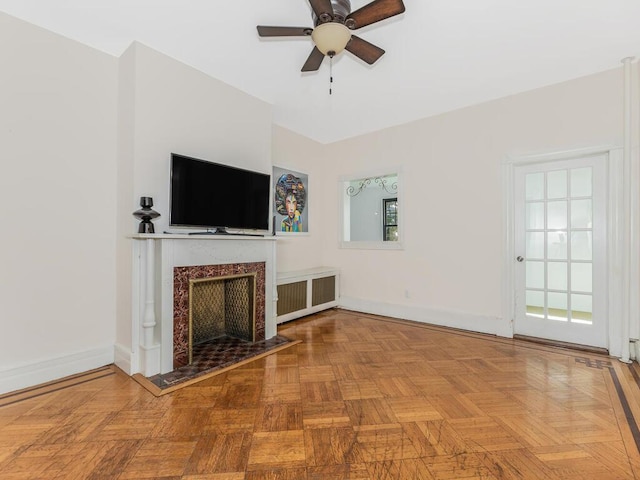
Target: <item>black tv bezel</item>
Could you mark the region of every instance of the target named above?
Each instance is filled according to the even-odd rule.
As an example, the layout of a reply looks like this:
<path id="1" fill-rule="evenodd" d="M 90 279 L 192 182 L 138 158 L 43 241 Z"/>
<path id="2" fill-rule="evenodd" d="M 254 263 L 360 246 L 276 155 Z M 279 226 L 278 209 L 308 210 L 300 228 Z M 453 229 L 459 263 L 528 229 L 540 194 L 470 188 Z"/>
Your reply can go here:
<path id="1" fill-rule="evenodd" d="M 206 229 L 202 232 L 191 232 L 189 233 L 225 234 L 232 233 L 227 230 L 258 232 L 268 232 L 270 227 L 271 219 L 271 176 L 270 174 L 226 164 L 172 152 L 170 159 L 169 200 L 169 227 L 197 229 Z M 173 205 L 174 201 L 173 195 L 174 183 L 174 160 L 176 157 L 209 165 L 226 170 L 243 172 L 262 179 L 265 182 L 266 190 L 265 200 L 267 204 L 265 214 L 265 218 L 260 226 L 236 225 L 206 225 L 203 223 L 194 224 L 180 223 L 174 223 Z"/>

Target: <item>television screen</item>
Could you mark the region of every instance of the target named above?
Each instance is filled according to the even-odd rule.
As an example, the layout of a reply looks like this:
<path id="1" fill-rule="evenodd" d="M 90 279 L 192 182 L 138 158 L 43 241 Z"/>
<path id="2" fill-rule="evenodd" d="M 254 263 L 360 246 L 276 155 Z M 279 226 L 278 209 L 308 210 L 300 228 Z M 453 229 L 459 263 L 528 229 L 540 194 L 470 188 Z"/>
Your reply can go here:
<path id="1" fill-rule="evenodd" d="M 172 153 L 171 166 L 170 197 L 170 225 L 176 226 L 224 229 L 229 228 L 234 229 L 269 230 L 270 175 L 206 161 Z"/>

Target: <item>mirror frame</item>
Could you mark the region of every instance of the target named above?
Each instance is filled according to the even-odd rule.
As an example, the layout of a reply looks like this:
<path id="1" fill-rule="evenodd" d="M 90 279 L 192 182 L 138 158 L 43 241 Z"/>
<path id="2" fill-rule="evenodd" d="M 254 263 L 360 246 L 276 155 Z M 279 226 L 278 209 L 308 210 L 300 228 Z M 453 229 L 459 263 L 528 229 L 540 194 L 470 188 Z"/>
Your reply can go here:
<path id="1" fill-rule="evenodd" d="M 338 184 L 339 203 L 339 226 L 338 230 L 339 238 L 339 247 L 349 249 L 397 250 L 404 250 L 404 199 L 402 175 L 402 167 L 387 167 L 383 169 L 372 170 L 349 175 L 340 176 Z M 349 219 L 346 210 L 348 196 L 346 192 L 349 182 L 387 176 L 396 174 L 397 178 L 397 191 L 395 195 L 398 201 L 398 241 L 385 241 L 381 240 L 365 241 L 355 241 L 345 240 L 346 223 Z"/>

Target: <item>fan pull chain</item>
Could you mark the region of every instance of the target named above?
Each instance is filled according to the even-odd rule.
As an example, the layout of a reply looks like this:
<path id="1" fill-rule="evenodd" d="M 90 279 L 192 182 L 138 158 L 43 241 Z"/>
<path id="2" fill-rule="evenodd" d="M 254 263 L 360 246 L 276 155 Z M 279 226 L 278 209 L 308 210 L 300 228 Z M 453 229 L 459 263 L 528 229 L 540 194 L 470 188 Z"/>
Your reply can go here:
<path id="1" fill-rule="evenodd" d="M 333 65 L 333 59 L 334 55 L 330 55 L 330 73 L 329 90 L 329 94 L 332 95 L 333 73 L 332 74 Z"/>

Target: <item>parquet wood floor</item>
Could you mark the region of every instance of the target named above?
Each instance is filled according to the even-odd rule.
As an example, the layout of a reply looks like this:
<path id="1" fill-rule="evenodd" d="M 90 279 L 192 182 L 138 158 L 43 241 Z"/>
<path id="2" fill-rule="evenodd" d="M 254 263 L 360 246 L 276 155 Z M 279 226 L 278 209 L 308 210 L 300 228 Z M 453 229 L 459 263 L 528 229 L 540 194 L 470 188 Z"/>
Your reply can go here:
<path id="1" fill-rule="evenodd" d="M 158 398 L 115 367 L 89 376 L 87 380 L 53 386 L 34 398 L 21 397 L 0 407 L 0 479 L 26 479 L 299 480 L 492 479 L 599 480 L 640 478 L 637 421 L 640 417 L 640 392 L 637 371 L 606 356 L 414 324 L 334 309 L 280 326 L 279 333 L 303 343 Z"/>

